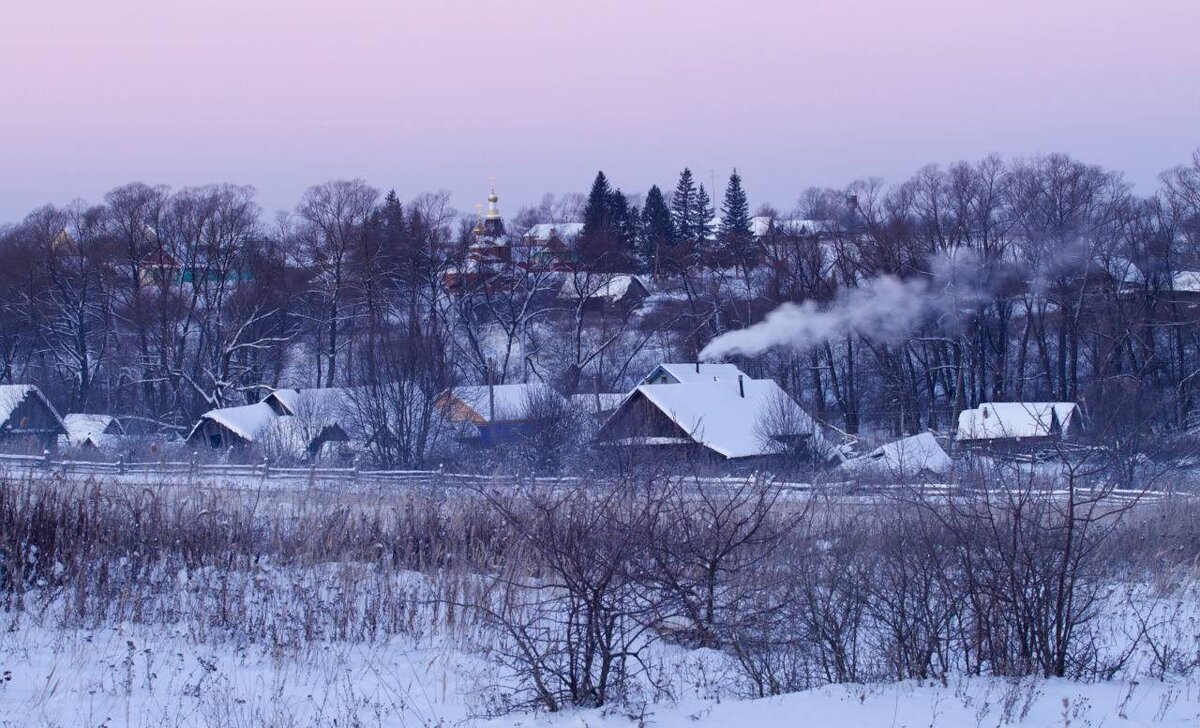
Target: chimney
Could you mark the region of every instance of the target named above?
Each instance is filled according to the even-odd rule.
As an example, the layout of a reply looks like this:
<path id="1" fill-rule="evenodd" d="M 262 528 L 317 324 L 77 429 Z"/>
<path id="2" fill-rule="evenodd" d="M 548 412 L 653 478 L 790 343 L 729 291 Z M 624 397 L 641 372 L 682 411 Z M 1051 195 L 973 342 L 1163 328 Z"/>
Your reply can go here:
<path id="1" fill-rule="evenodd" d="M 739 391 L 740 397 L 744 398 L 745 396 L 744 383 L 744 379 L 743 375 L 739 374 L 738 377 Z"/>

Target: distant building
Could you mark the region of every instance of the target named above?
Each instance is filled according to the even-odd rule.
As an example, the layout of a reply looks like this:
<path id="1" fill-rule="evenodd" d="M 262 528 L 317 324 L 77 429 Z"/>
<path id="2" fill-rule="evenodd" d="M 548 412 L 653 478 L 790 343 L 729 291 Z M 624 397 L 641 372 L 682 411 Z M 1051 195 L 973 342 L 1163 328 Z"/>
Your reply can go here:
<path id="1" fill-rule="evenodd" d="M 984 402 L 976 408 L 962 411 L 959 416 L 955 442 L 962 447 L 1000 452 L 1033 454 L 1042 449 L 1077 438 L 1082 434 L 1084 426 L 1082 414 L 1078 405 L 1072 402 L 1006 402 L 1002 403 Z"/>
<path id="2" fill-rule="evenodd" d="M 112 415 L 83 413 L 69 413 L 62 418 L 67 434 L 59 439 L 61 445 L 90 449 L 102 449 L 115 445 L 120 437 L 126 434 L 120 421 Z"/>
<path id="3" fill-rule="evenodd" d="M 636 276 L 624 274 L 594 274 L 581 278 L 569 275 L 565 277 L 558 296 L 559 301 L 573 305 L 577 304 L 582 300 L 585 310 L 599 310 L 614 309 L 627 312 L 640 307 L 649 294 L 647 286 Z"/>
<path id="4" fill-rule="evenodd" d="M 554 407 L 569 408 L 567 401 L 550 387 L 542 384 L 461 385 L 447 390 L 439 396 L 438 404 L 444 418 L 450 423 L 459 427 L 459 438 L 486 446 L 493 446 L 530 433 L 546 413 L 541 410 Z"/>
<path id="5" fill-rule="evenodd" d="M 864 455 L 843 462 L 840 467 L 845 472 L 855 475 L 871 475 L 906 478 L 925 478 L 948 475 L 953 466 L 953 461 L 931 433 L 925 432 L 885 444 Z"/>
<path id="6" fill-rule="evenodd" d="M 39 388 L 33 385 L 0 385 L 0 444 L 38 453 L 56 448 L 58 437 L 68 434 L 61 417 Z"/>
<path id="7" fill-rule="evenodd" d="M 306 454 L 313 457 L 320 456 L 328 444 L 333 447 L 350 443 L 353 439 L 350 433 L 356 431 L 357 414 L 351 390 L 343 388 L 279 388 L 262 400 L 271 407 L 279 417 L 294 417 L 297 432 L 301 437 Z"/>
<path id="8" fill-rule="evenodd" d="M 253 404 L 214 409 L 204 413 L 186 438 L 187 442 L 195 446 L 205 446 L 216 450 L 238 447 L 246 447 L 259 442 L 278 418 L 274 409 L 264 401 Z"/>
<path id="9" fill-rule="evenodd" d="M 503 219 L 498 208 L 498 198 L 493 185 L 487 198 L 488 205 L 486 213 L 478 222 L 472 232 L 473 238 L 468 250 L 469 258 L 482 266 L 504 264 L 511 261 L 512 253 Z"/>
<path id="10" fill-rule="evenodd" d="M 479 218 L 472 230 L 465 258 L 459 266 L 448 269 L 443 273 L 443 285 L 448 291 L 455 292 L 477 283 L 486 277 L 509 266 L 513 259 L 513 252 L 502 217 L 498 208 L 498 198 L 493 185 L 487 198 L 488 204 L 486 213 Z"/>
<path id="11" fill-rule="evenodd" d="M 574 258 L 575 243 L 582 232 L 584 224 L 579 222 L 566 222 L 562 223 L 546 223 L 534 225 L 521 236 L 518 247 L 513 251 L 513 259 L 517 264 L 531 268 L 546 269 L 564 271 L 568 269 L 568 265 Z"/>
<path id="12" fill-rule="evenodd" d="M 581 235 L 585 226 L 584 222 L 563 222 L 561 223 L 542 223 L 532 226 L 522 237 L 526 244 L 532 246 L 541 246 L 550 245 L 556 242 L 569 246 Z"/>
<path id="13" fill-rule="evenodd" d="M 813 453 L 823 449 L 821 437 L 814 421 L 775 381 L 767 379 L 752 379 L 740 373 L 722 377 L 720 373 L 737 372 L 733 365 L 704 365 L 712 368 L 697 377 L 687 376 L 694 365 L 664 365 L 656 368 L 647 379 L 666 383 L 643 383 L 627 396 L 600 429 L 596 439 L 598 445 L 655 452 L 699 455 L 711 460 L 722 461 L 785 455 L 803 451 Z"/>
<path id="14" fill-rule="evenodd" d="M 292 389 L 277 389 L 258 403 L 210 410 L 202 415 L 186 439 L 193 446 L 221 450 L 257 446 L 275 456 L 289 458 L 319 458 L 328 446 L 351 443 L 354 418 L 349 390 L 335 388 Z"/>

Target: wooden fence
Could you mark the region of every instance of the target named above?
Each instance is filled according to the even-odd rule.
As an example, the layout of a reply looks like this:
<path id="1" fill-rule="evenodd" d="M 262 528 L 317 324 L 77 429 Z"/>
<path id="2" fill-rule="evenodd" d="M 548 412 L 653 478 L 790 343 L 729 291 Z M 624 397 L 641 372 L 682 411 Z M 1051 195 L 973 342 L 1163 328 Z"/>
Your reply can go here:
<path id="1" fill-rule="evenodd" d="M 42 456 L 32 455 L 0 454 L 0 470 L 24 474 L 60 473 L 87 476 L 140 476 L 182 485 L 195 480 L 269 482 L 319 485 L 323 488 L 335 487 L 339 484 L 354 486 L 439 487 L 498 487 L 522 485 L 570 486 L 580 483 L 579 477 L 531 477 L 457 473 L 440 470 L 386 470 L 322 467 L 285 467 L 272 465 L 265 461 L 252 464 L 218 464 L 194 462 L 109 462 L 54 459 L 48 453 Z M 865 484 L 852 480 L 824 482 L 818 487 L 811 483 L 776 481 L 773 485 L 790 492 L 811 492 L 815 490 L 839 496 L 870 496 L 898 488 L 917 488 L 927 496 L 945 495 L 960 492 L 958 487 L 950 483 L 907 485 Z M 685 477 L 686 482 L 699 488 L 744 486 L 754 482 L 757 476 Z M 1104 497 L 1121 501 L 1154 500 L 1172 493 L 1164 491 L 1117 490 L 1108 488 L 1093 492 L 1086 488 L 1081 491 L 1087 494 L 1103 493 Z M 1055 485 L 1049 484 L 1050 490 L 1058 490 Z"/>

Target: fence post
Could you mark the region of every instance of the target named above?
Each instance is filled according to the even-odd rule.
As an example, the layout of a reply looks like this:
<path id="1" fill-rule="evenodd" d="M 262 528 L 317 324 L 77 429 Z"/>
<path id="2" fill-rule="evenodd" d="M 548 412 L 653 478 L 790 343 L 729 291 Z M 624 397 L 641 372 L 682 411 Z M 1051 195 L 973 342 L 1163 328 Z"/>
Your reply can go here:
<path id="1" fill-rule="evenodd" d="M 265 456 L 262 460 L 262 478 L 268 478 L 269 468 L 268 459 Z"/>
<path id="2" fill-rule="evenodd" d="M 42 460 L 43 466 L 48 469 L 52 466 L 50 450 L 46 449 L 43 451 Z"/>
<path id="3" fill-rule="evenodd" d="M 118 474 L 125 474 L 126 471 L 125 466 L 125 460 L 123 455 L 118 458 L 117 464 Z"/>

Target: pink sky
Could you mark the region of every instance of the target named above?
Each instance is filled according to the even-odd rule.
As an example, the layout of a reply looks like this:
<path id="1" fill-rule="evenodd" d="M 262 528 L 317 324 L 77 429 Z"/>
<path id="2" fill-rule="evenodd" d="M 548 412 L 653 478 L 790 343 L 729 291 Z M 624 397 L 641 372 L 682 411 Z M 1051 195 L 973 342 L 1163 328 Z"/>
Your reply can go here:
<path id="1" fill-rule="evenodd" d="M 487 176 L 494 173 L 506 213 L 546 192 L 585 191 L 598 167 L 627 192 L 644 192 L 652 182 L 669 187 L 683 165 L 721 184 L 735 164 L 742 171 L 752 200 L 790 209 L 803 188 L 873 175 L 899 181 L 925 163 L 1063 151 L 1125 172 L 1145 193 L 1159 171 L 1183 162 L 1200 143 L 1200 1 L 1025 0 L 655 1 L 281 0 L 45 0 L 7 3 L 0 20 L 0 221 L 14 221 L 37 205 L 80 197 L 94 201 L 114 185 L 135 180 L 178 186 L 223 181 L 254 184 L 267 211 L 291 208 L 305 187 L 332 177 L 362 177 L 405 198 L 423 190 L 450 189 L 460 210 L 484 197 Z"/>

